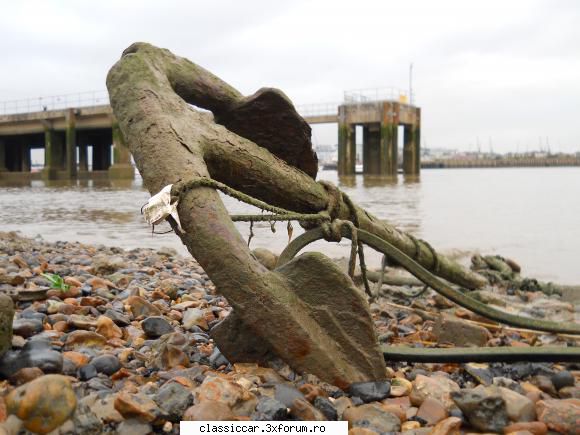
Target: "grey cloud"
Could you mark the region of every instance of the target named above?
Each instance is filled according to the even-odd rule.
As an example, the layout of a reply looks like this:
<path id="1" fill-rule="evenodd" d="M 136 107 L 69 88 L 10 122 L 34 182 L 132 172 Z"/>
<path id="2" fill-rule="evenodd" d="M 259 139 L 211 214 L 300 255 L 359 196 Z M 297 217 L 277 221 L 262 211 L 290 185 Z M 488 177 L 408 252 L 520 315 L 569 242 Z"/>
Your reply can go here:
<path id="1" fill-rule="evenodd" d="M 478 134 L 483 144 L 492 136 L 496 150 L 515 150 L 517 143 L 535 146 L 538 136 L 550 136 L 552 142 L 567 151 L 580 149 L 580 133 L 576 127 L 575 111 L 580 94 L 580 62 L 577 52 L 580 41 L 580 8 L 575 1 L 510 1 L 466 2 L 446 0 L 434 1 L 306 1 L 279 2 L 265 1 L 107 1 L 95 3 L 64 1 L 9 2 L 4 5 L 0 21 L 0 38 L 3 58 L 0 73 L 0 100 L 103 89 L 107 71 L 131 42 L 143 40 L 165 47 L 206 67 L 245 93 L 251 93 L 263 86 L 279 86 L 298 104 L 341 100 L 344 90 L 390 86 L 406 88 L 409 61 L 415 64 L 415 92 L 424 113 L 423 135 L 429 145 L 468 149 Z M 327 126 L 314 128 L 318 143 L 336 143 L 336 128 Z"/>

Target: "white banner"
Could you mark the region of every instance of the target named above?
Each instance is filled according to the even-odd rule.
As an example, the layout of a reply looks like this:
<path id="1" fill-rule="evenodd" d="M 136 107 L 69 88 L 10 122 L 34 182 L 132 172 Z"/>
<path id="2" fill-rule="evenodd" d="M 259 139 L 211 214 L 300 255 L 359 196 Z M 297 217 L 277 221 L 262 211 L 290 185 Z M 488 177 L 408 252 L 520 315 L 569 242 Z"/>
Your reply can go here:
<path id="1" fill-rule="evenodd" d="M 180 435 L 187 435 L 228 434 L 311 434 L 348 435 L 348 422 L 344 421 L 203 421 L 182 421 L 180 424 Z"/>

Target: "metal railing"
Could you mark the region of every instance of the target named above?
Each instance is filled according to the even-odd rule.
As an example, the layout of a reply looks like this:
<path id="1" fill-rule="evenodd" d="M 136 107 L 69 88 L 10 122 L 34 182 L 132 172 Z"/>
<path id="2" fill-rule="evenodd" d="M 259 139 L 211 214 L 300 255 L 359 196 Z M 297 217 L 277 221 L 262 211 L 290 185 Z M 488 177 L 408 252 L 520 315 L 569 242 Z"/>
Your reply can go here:
<path id="1" fill-rule="evenodd" d="M 380 88 L 362 89 L 346 91 L 344 93 L 344 104 L 358 104 L 388 100 L 389 101 L 395 101 L 406 104 L 410 104 L 411 102 L 408 91 L 397 88 L 389 87 L 387 88 Z M 413 92 L 413 104 L 415 101 L 415 96 Z"/>
<path id="2" fill-rule="evenodd" d="M 0 115 L 4 115 L 66 109 L 110 104 L 107 90 L 102 90 L 33 98 L 0 102 Z M 299 114 L 306 117 L 337 115 L 339 104 L 359 104 L 387 100 L 396 101 L 407 104 L 411 102 L 407 91 L 392 87 L 390 88 L 358 89 L 344 92 L 344 103 L 320 103 L 299 105 L 295 106 Z M 413 103 L 416 98 L 413 93 Z"/>
<path id="3" fill-rule="evenodd" d="M 297 105 L 296 108 L 297 112 L 302 116 L 307 117 L 315 116 L 319 116 L 338 115 L 338 107 L 341 103 L 316 103 L 314 104 Z"/>
<path id="4" fill-rule="evenodd" d="M 19 100 L 6 101 L 0 102 L 0 115 L 4 115 L 44 111 L 51 110 L 60 110 L 69 108 L 73 108 L 93 106 L 109 104 L 108 91 L 102 90 L 100 91 L 91 91 L 78 93 L 39 97 Z"/>
<path id="5" fill-rule="evenodd" d="M 394 101 L 405 104 L 415 104 L 415 93 L 413 93 L 413 98 L 411 102 L 408 91 L 397 88 L 390 87 L 388 88 L 376 88 L 352 90 L 344 92 L 344 101 L 341 103 L 336 102 L 332 103 L 322 103 L 297 105 L 296 109 L 301 116 L 306 117 L 326 116 L 331 115 L 337 115 L 338 108 L 341 104 L 345 104 L 349 105 L 369 103 L 383 101 Z"/>

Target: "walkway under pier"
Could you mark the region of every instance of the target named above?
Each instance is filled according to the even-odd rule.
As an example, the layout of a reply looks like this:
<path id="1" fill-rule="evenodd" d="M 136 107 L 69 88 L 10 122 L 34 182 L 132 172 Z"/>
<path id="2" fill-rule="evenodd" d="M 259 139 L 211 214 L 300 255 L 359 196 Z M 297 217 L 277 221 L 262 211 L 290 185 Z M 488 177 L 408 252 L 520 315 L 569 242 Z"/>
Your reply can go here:
<path id="1" fill-rule="evenodd" d="M 133 179 L 135 170 L 131 162 L 131 156 L 116 122 L 109 105 L 100 105 L 91 107 L 44 111 L 0 116 L 0 180 L 22 180 L 40 178 L 48 180 L 96 179 Z M 44 167 L 40 173 L 32 172 L 31 153 L 32 149 L 44 149 Z"/>

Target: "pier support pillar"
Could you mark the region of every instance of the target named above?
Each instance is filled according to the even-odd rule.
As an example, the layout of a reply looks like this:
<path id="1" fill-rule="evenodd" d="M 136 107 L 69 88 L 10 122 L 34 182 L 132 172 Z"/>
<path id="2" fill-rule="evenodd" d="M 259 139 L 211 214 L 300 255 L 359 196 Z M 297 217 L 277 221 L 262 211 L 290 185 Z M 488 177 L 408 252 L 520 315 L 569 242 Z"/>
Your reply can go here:
<path id="1" fill-rule="evenodd" d="M 398 121 L 394 115 L 394 112 L 391 104 L 385 104 L 384 113 L 380 128 L 380 174 L 387 176 L 397 176 L 398 170 Z"/>
<path id="2" fill-rule="evenodd" d="M 398 160 L 397 135 L 399 124 L 399 112 L 397 103 L 390 103 L 383 103 L 383 113 L 381 125 L 381 152 L 380 156 L 381 166 L 381 175 L 385 175 L 391 177 L 396 177 L 398 172 Z"/>
<path id="3" fill-rule="evenodd" d="M 31 160 L 30 147 L 28 143 L 23 140 L 21 140 L 19 144 L 20 154 L 20 168 L 21 172 L 29 173 L 31 170 Z"/>
<path id="4" fill-rule="evenodd" d="M 420 162 L 419 135 L 420 130 L 417 126 L 411 125 L 404 125 L 403 166 L 404 175 L 411 175 L 415 176 L 420 174 Z"/>
<path id="5" fill-rule="evenodd" d="M 380 162 L 381 154 L 381 135 L 380 124 L 376 123 L 363 126 L 363 173 L 371 175 L 381 175 L 381 166 Z"/>
<path id="6" fill-rule="evenodd" d="M 69 109 L 66 114 L 65 121 L 66 119 L 66 155 L 65 164 L 66 175 L 68 179 L 72 179 L 76 178 L 77 172 L 76 136 L 76 131 L 75 124 L 76 118 L 75 113 L 75 109 Z"/>
<path id="7" fill-rule="evenodd" d="M 356 153 L 356 134 L 355 125 L 350 124 L 346 123 L 339 123 L 339 131 L 338 137 L 339 141 L 338 148 L 338 175 L 355 175 Z"/>
<path id="8" fill-rule="evenodd" d="M 421 153 L 420 144 L 421 116 L 421 108 L 415 108 L 414 113 L 413 122 L 409 124 L 405 124 L 404 131 L 405 138 L 404 139 L 403 168 L 405 175 L 418 176 L 420 172 L 421 165 L 420 158 Z"/>
<path id="9" fill-rule="evenodd" d="M 0 172 L 4 172 L 7 171 L 6 162 L 6 144 L 4 139 L 0 137 Z"/>
<path id="10" fill-rule="evenodd" d="M 413 140 L 415 152 L 416 157 L 414 162 L 415 164 L 415 175 L 420 175 L 421 167 L 421 108 L 416 108 L 415 126 L 413 133 Z"/>
<path id="11" fill-rule="evenodd" d="M 129 150 L 126 145 L 123 135 L 116 121 L 112 125 L 113 158 L 113 165 L 108 170 L 109 178 L 114 179 L 134 179 L 134 169 L 131 163 L 131 155 Z"/>
<path id="12" fill-rule="evenodd" d="M 49 127 L 45 127 L 45 164 L 42 175 L 44 179 L 50 180 L 54 180 L 58 179 L 59 171 L 63 169 L 64 148 L 62 138 L 56 131 Z"/>
<path id="13" fill-rule="evenodd" d="M 369 129 L 368 125 L 363 125 L 362 130 L 362 156 L 363 174 L 369 174 L 370 158 L 370 154 L 369 133 Z"/>
<path id="14" fill-rule="evenodd" d="M 403 165 L 403 170 L 405 175 L 418 176 L 420 173 L 421 164 L 420 159 L 421 154 L 420 143 L 421 117 L 421 108 L 414 108 L 413 116 L 411 121 L 409 124 L 405 124 L 404 129 Z"/>

